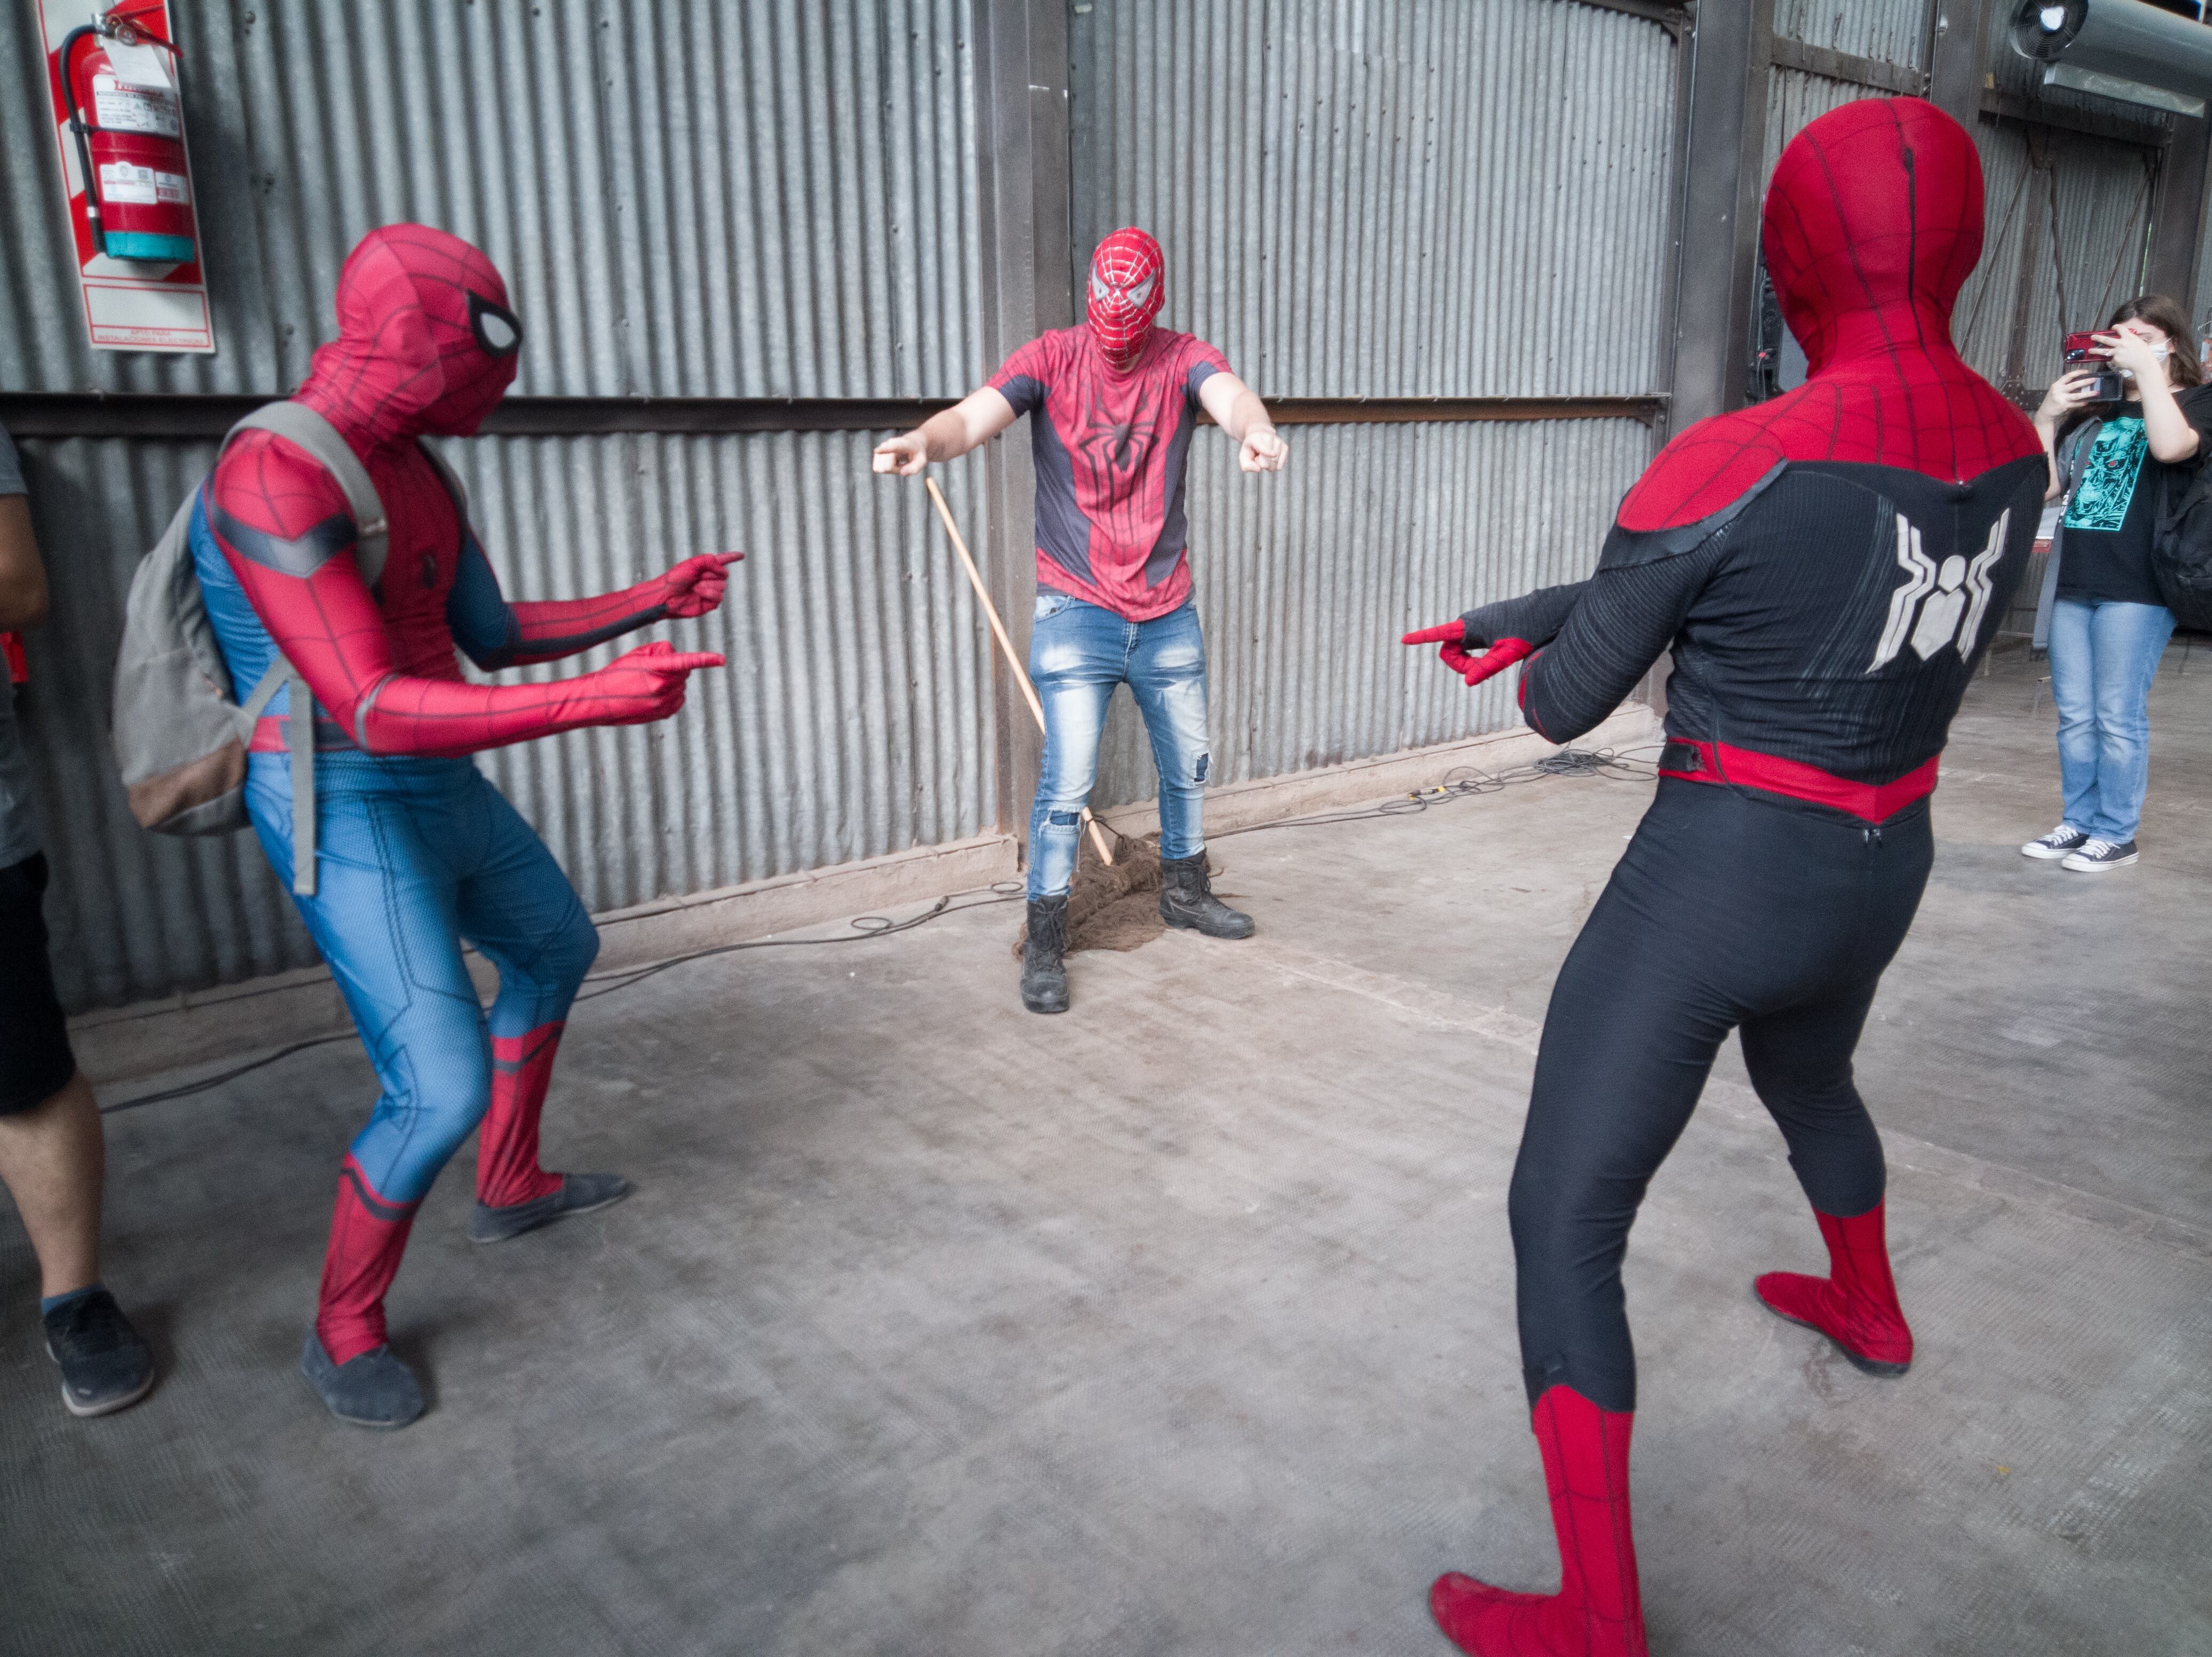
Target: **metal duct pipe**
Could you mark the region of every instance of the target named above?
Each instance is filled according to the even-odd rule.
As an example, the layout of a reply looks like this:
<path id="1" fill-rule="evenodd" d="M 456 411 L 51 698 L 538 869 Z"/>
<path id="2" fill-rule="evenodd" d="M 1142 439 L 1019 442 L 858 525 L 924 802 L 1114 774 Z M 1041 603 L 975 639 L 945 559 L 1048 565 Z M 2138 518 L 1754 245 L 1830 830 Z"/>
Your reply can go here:
<path id="1" fill-rule="evenodd" d="M 2043 82 L 2201 118 L 2212 95 L 2212 27 L 2138 0 L 2018 0 L 2012 9 L 2008 38 L 2016 53 L 2045 64 Z"/>

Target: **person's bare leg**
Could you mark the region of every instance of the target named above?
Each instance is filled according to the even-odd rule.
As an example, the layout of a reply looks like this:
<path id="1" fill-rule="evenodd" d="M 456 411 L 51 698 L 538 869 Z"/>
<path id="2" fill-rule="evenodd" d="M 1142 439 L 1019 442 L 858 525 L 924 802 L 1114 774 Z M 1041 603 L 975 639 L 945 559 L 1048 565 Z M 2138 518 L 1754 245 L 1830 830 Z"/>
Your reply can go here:
<path id="1" fill-rule="evenodd" d="M 79 1070 L 64 1087 L 30 1111 L 0 1117 L 0 1177 L 13 1198 L 40 1263 L 42 1297 L 50 1298 L 90 1286 L 100 1280 L 99 1253 L 105 1142 L 91 1084 Z"/>

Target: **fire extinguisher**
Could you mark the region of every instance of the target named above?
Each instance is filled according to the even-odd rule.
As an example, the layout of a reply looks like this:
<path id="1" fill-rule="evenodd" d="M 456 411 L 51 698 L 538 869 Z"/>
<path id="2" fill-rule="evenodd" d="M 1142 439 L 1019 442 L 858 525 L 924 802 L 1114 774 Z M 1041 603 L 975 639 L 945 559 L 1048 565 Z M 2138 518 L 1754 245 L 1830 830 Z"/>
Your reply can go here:
<path id="1" fill-rule="evenodd" d="M 95 250 L 112 258 L 176 264 L 196 258 L 190 186 L 174 75 L 167 85 L 146 84 L 118 73 L 106 43 L 176 52 L 169 43 L 139 33 L 110 17 L 71 31 L 62 42 L 58 68 L 85 187 L 88 223 Z"/>

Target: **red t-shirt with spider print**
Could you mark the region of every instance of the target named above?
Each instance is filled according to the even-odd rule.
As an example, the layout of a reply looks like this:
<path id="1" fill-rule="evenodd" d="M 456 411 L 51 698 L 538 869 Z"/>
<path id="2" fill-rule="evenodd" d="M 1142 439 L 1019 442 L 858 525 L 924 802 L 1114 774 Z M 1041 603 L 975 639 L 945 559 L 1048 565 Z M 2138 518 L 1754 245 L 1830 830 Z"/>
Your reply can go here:
<path id="1" fill-rule="evenodd" d="M 1138 361 L 1124 372 L 1106 362 L 1087 326 L 1047 333 L 1017 349 L 991 381 L 1019 415 L 1030 414 L 1036 485 L 1037 583 L 1140 622 L 1181 607 L 1190 593 L 1184 494 L 1188 450 L 1200 411 L 1199 387 L 1229 366 L 1220 352 L 1194 336 L 1154 327 Z"/>

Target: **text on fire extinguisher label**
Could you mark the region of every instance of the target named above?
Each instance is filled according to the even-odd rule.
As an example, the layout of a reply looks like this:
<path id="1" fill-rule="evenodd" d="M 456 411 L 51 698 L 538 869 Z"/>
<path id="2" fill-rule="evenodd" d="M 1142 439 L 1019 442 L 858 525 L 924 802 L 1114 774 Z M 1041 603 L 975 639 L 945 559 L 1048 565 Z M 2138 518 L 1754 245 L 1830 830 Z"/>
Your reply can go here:
<path id="1" fill-rule="evenodd" d="M 153 204 L 184 204 L 191 199 L 185 176 L 122 162 L 101 163 L 99 167 L 100 194 L 106 201 L 119 203 Z"/>
<path id="2" fill-rule="evenodd" d="M 139 132 L 174 139 L 180 136 L 180 118 L 176 100 L 166 88 L 143 88 L 123 84 L 112 75 L 100 74 L 93 77 L 95 118 L 98 126 L 112 130 Z"/>

